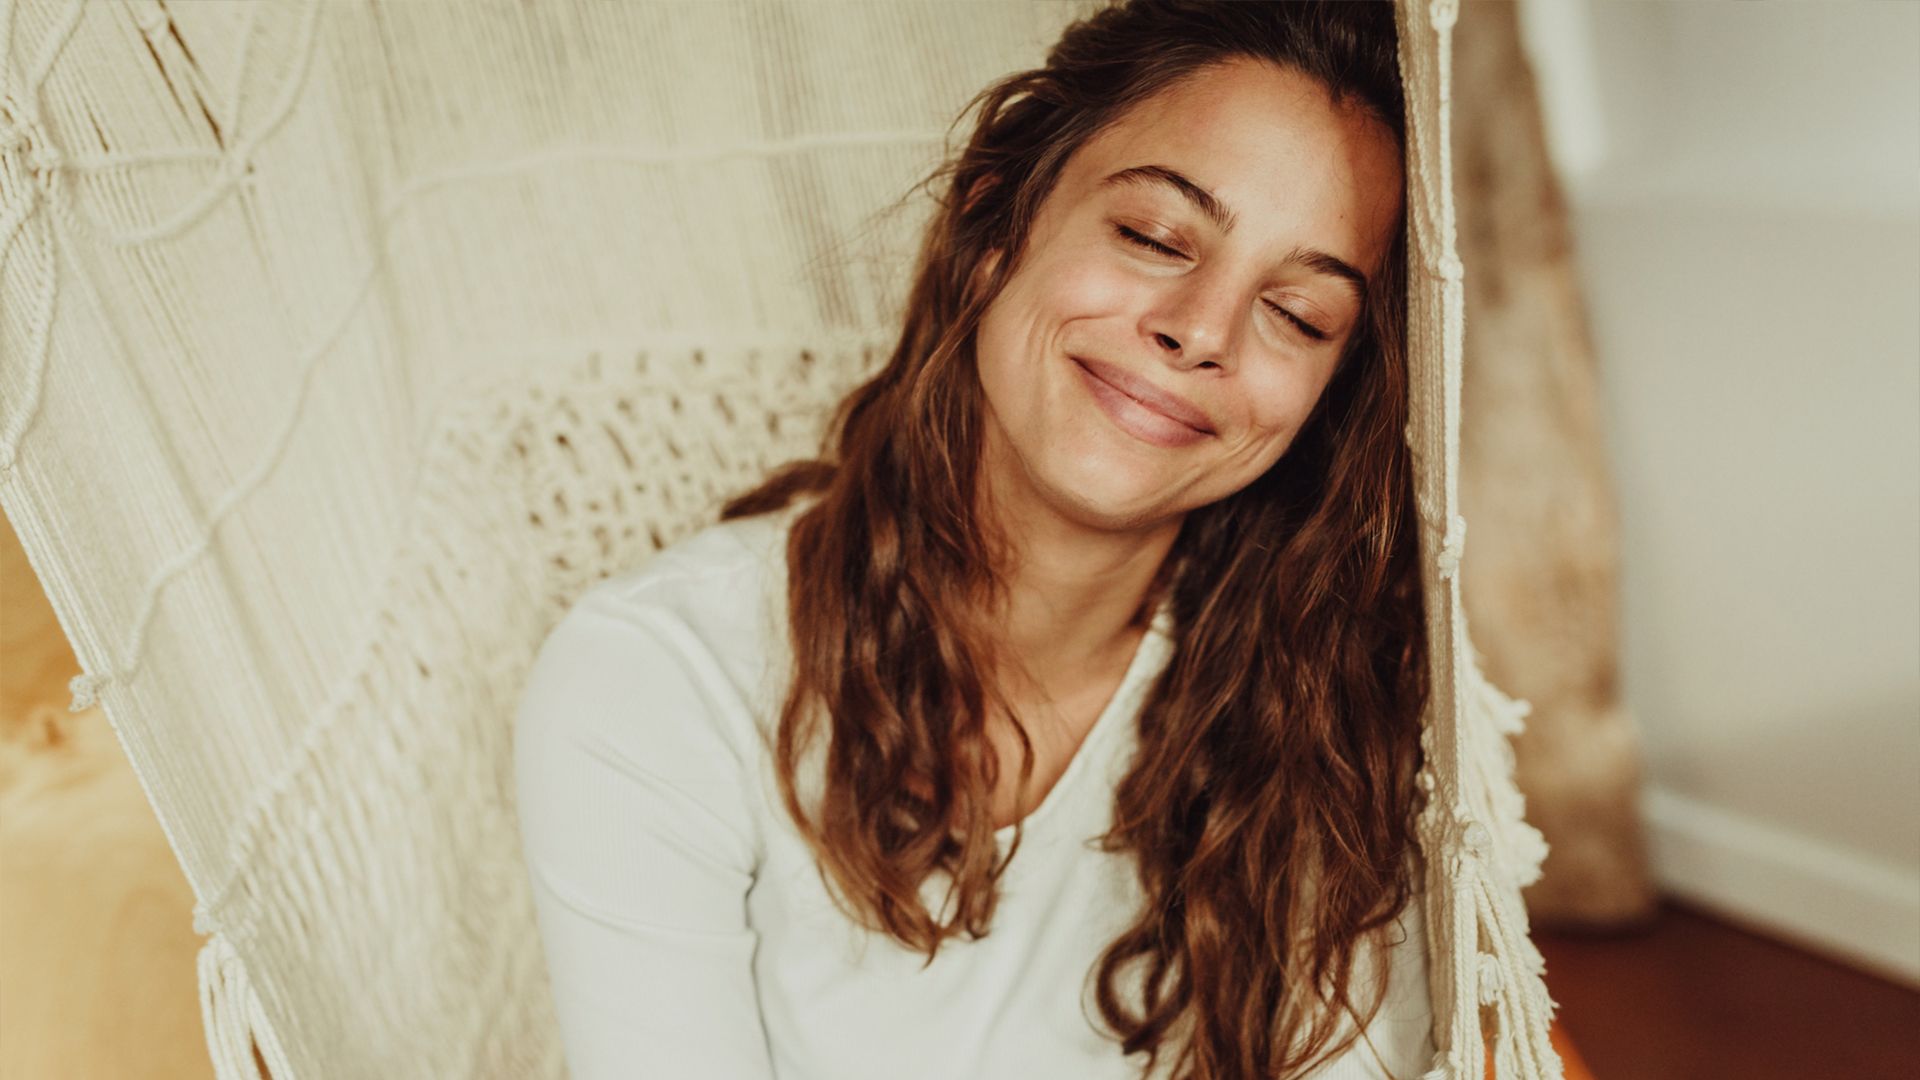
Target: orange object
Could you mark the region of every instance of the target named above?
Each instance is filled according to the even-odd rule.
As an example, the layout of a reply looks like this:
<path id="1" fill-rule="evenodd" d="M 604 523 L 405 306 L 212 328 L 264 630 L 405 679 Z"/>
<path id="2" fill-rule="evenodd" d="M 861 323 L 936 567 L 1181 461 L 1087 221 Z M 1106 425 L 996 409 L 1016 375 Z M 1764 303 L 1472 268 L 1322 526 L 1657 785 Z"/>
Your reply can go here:
<path id="1" fill-rule="evenodd" d="M 1555 1019 L 1549 1029 L 1550 1042 L 1561 1058 L 1564 1068 L 1564 1080 L 1596 1080 L 1591 1071 L 1578 1053 L 1566 1029 L 1559 1021 Z M 1491 1051 L 1486 1056 L 1486 1080 L 1497 1080 Z"/>
<path id="2" fill-rule="evenodd" d="M 1595 1080 L 1591 1071 L 1579 1054 L 1565 1028 L 1559 1021 L 1555 1020 L 1551 1025 L 1549 1033 L 1551 1043 L 1562 1059 L 1565 1069 L 1565 1080 Z"/>

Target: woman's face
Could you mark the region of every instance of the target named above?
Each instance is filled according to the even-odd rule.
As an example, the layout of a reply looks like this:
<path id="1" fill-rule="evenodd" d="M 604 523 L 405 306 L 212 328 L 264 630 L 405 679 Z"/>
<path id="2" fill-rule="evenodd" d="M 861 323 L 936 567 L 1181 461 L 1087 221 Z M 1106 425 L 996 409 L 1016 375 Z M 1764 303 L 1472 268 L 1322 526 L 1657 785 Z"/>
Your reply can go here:
<path id="1" fill-rule="evenodd" d="M 1266 63 L 1241 60 L 1205 69 L 1137 107 L 1074 154 L 1036 216 L 1024 260 L 985 314 L 976 337 L 978 372 L 989 407 L 985 436 L 995 487 L 1012 482 L 1015 501 L 1037 502 L 1076 522 L 1100 529 L 1146 529 L 1228 496 L 1255 480 L 1284 453 L 1317 402 L 1348 339 L 1360 332 L 1361 290 L 1378 277 L 1400 219 L 1403 167 L 1391 132 L 1354 106 L 1335 107 L 1320 82 Z"/>

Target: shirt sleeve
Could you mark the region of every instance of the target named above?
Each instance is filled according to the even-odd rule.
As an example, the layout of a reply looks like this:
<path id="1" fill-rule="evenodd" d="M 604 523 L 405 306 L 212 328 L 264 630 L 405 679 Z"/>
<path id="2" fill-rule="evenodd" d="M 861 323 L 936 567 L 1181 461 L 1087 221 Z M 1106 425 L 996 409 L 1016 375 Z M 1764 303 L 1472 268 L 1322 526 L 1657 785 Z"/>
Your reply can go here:
<path id="1" fill-rule="evenodd" d="M 695 676 L 712 667 L 688 661 L 700 643 L 668 611 L 597 585 L 579 599 L 541 645 L 517 705 L 513 742 L 517 816 L 564 1050 L 573 1080 L 618 1080 L 708 1077 L 771 1080 L 772 1072 L 751 966 L 758 936 L 746 919 L 745 897 L 758 863 L 760 836 L 746 796 L 741 753 L 725 734 L 715 689 Z"/>

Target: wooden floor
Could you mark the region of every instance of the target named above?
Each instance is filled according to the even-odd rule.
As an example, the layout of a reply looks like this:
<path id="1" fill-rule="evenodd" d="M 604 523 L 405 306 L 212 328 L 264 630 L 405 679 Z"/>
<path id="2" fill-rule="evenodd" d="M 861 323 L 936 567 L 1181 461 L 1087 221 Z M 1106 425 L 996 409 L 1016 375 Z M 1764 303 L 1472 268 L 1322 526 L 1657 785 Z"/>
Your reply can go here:
<path id="1" fill-rule="evenodd" d="M 1628 935 L 1585 937 L 1536 931 L 1534 938 L 1546 960 L 1546 979 L 1563 1025 L 1596 1080 L 1917 1080 L 1920 1076 L 1920 993 L 1780 943 L 1670 900 L 1650 928 Z"/>

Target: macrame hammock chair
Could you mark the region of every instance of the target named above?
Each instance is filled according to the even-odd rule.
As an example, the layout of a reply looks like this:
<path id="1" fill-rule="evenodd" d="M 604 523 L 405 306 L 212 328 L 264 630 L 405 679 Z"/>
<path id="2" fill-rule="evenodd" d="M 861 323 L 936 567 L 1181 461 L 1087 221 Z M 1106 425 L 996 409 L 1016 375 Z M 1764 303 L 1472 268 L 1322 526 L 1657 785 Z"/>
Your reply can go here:
<path id="1" fill-rule="evenodd" d="M 829 406 L 888 355 L 925 203 L 882 214 L 941 157 L 960 104 L 995 77 L 1030 66 L 1087 3 L 474 4 L 18 2 L 0 15 L 0 498 L 83 666 L 72 708 L 100 705 L 129 756 L 194 892 L 203 1016 L 218 1078 L 559 1078 L 565 1071 L 511 803 L 511 710 L 537 645 L 579 591 L 714 519 L 721 499 L 817 445 Z M 1547 991 L 1518 890 L 1537 878 L 1546 847 L 1524 816 L 1508 742 L 1528 709 L 1483 679 L 1462 617 L 1457 496 L 1462 289 L 1449 176 L 1449 57 L 1457 0 L 1397 0 L 1408 117 L 1411 415 L 1434 692 L 1425 730 L 1430 964 L 1436 1056 L 1425 1080 L 1480 1080 L 1489 1050 L 1499 1078 L 1559 1078 Z"/>

